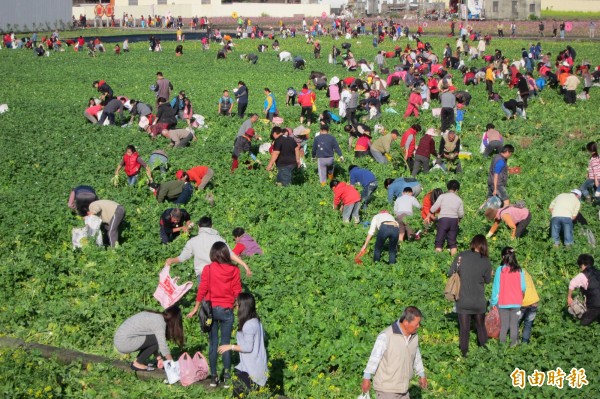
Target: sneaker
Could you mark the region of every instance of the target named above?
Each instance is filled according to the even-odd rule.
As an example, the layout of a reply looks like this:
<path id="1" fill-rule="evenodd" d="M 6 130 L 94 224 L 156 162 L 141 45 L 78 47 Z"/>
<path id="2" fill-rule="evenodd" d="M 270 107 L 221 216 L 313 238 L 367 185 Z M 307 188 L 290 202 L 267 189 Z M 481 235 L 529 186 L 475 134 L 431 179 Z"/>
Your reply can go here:
<path id="1" fill-rule="evenodd" d="M 223 388 L 227 389 L 230 388 L 231 384 L 231 377 L 229 373 L 224 373 L 223 378 Z"/>
<path id="2" fill-rule="evenodd" d="M 219 380 L 217 376 L 212 376 L 211 379 L 210 383 L 210 387 L 217 387 L 219 384 Z"/>

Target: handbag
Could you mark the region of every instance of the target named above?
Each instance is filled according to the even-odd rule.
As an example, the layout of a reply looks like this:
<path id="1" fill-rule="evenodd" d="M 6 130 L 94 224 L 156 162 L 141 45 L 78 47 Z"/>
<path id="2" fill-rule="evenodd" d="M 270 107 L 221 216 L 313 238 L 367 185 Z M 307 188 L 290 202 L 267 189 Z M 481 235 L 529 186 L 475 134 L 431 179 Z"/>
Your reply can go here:
<path id="1" fill-rule="evenodd" d="M 199 315 L 199 319 L 201 331 L 206 333 L 210 331 L 212 326 L 213 318 L 212 306 L 211 301 L 206 299 L 206 297 L 202 300 Z M 210 295 L 210 265 L 209 268 L 209 286 L 208 295 Z"/>
<path id="2" fill-rule="evenodd" d="M 199 381 L 206 379 L 209 373 L 208 363 L 205 358 L 200 352 L 196 352 L 195 356 L 191 358 L 186 351 L 180 357 L 178 361 L 180 374 L 180 381 L 182 386 L 187 386 Z"/>
<path id="3" fill-rule="evenodd" d="M 499 338 L 501 323 L 498 308 L 494 306 L 488 313 L 485 317 L 485 325 L 487 332 L 489 338 Z"/>
<path id="4" fill-rule="evenodd" d="M 180 380 L 180 370 L 179 363 L 176 361 L 170 360 L 166 360 L 164 363 L 164 368 L 167 378 L 169 384 L 174 384 Z"/>
<path id="5" fill-rule="evenodd" d="M 447 300 L 456 302 L 459 298 L 460 288 L 460 282 L 459 269 L 461 261 L 462 256 L 459 256 L 457 263 L 456 271 L 448 278 L 444 291 L 444 295 Z"/>
<path id="6" fill-rule="evenodd" d="M 177 277 L 171 278 L 169 271 L 170 271 L 170 267 L 165 264 L 159 275 L 159 283 L 153 295 L 160 303 L 163 308 L 166 309 L 172 306 L 176 303 L 192 288 L 193 284 L 192 282 L 187 282 L 182 285 L 177 285 Z"/>
<path id="7" fill-rule="evenodd" d="M 568 309 L 569 314 L 570 314 L 575 317 L 575 318 L 580 319 L 587 310 L 585 303 L 585 301 L 580 301 L 579 297 L 575 297 L 572 302 Z"/>

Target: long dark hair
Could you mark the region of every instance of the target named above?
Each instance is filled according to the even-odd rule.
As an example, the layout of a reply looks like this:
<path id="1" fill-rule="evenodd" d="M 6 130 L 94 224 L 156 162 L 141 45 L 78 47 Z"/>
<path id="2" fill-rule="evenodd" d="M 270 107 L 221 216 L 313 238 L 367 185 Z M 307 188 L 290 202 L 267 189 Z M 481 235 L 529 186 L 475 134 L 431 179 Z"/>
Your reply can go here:
<path id="1" fill-rule="evenodd" d="M 432 204 L 435 203 L 440 195 L 443 194 L 443 190 L 439 188 L 436 188 L 432 190 L 430 198 Z"/>
<path id="2" fill-rule="evenodd" d="M 238 305 L 238 313 L 237 311 L 238 319 L 238 330 L 243 330 L 243 326 L 247 321 L 255 318 L 260 320 L 256 311 L 256 307 L 255 300 L 254 296 L 250 293 L 240 293 L 237 299 Z"/>
<path id="3" fill-rule="evenodd" d="M 148 312 L 162 315 L 167 325 L 166 328 L 166 339 L 175 342 L 178 346 L 182 347 L 185 342 L 184 333 L 181 310 L 177 305 L 175 305 L 168 308 L 163 312 L 159 312 L 148 310 Z"/>
<path id="4" fill-rule="evenodd" d="M 471 251 L 479 253 L 481 257 L 488 257 L 488 245 L 487 240 L 485 236 L 481 234 L 479 234 L 474 236 L 470 244 L 470 247 Z"/>
<path id="5" fill-rule="evenodd" d="M 229 249 L 225 243 L 220 241 L 214 243 L 210 251 L 210 259 L 212 262 L 216 262 L 220 264 L 231 264 L 231 258 Z"/>
<path id="6" fill-rule="evenodd" d="M 502 257 L 502 264 L 505 266 L 509 266 L 510 268 L 510 272 L 520 272 L 521 268 L 517 261 L 516 254 L 513 248 L 511 247 L 506 247 L 504 248 L 503 248 L 501 253 Z"/>

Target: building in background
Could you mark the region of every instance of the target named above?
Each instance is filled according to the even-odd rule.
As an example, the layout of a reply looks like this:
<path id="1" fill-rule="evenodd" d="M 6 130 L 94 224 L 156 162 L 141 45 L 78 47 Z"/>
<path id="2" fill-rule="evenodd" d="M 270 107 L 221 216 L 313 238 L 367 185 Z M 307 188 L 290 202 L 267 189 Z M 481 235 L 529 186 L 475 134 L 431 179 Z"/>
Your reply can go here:
<path id="1" fill-rule="evenodd" d="M 73 0 L 25 0 L 11 1 L 5 0 L 0 2 L 0 30 L 6 31 L 25 32 L 43 30 L 47 31 L 56 29 L 60 30 L 66 28 L 70 25 L 72 17 L 71 11 L 72 11 Z"/>
<path id="2" fill-rule="evenodd" d="M 243 17 L 258 17 L 262 16 L 279 17 L 291 17 L 300 15 L 313 16 L 330 15 L 330 5 L 328 0 L 254 0 L 242 2 L 232 2 L 228 0 L 110 0 L 111 4 L 114 8 L 115 17 L 119 18 L 124 14 L 130 14 L 137 18 L 150 15 L 163 15 L 181 16 L 186 19 L 194 16 L 203 17 L 226 17 L 235 13 Z M 74 0 L 78 3 L 73 3 L 72 13 L 76 17 L 84 13 L 90 22 L 94 19 L 96 4 L 79 4 L 80 0 Z"/>

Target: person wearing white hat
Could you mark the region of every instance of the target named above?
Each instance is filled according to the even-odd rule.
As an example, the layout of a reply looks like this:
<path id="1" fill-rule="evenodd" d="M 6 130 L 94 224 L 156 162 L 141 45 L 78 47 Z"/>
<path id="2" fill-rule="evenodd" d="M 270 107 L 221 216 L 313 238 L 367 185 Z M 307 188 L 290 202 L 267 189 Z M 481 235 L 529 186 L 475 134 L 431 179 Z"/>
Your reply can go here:
<path id="1" fill-rule="evenodd" d="M 552 215 L 551 222 L 551 236 L 554 242 L 555 247 L 560 247 L 560 234 L 562 230 L 564 240 L 564 245 L 567 246 L 573 245 L 574 241 L 573 232 L 573 222 L 576 218 L 579 212 L 581 204 L 580 201 L 582 194 L 579 189 L 574 189 L 567 193 L 559 194 L 550 204 L 549 209 Z"/>

